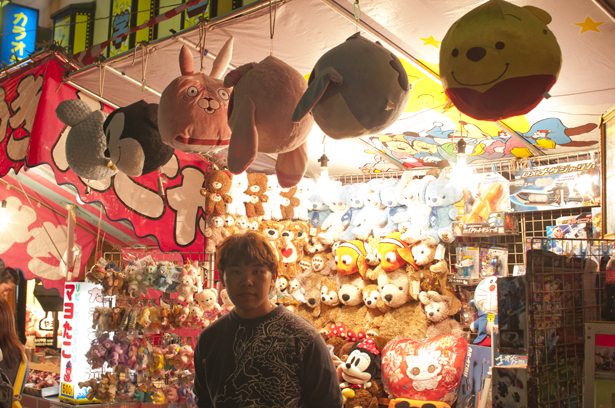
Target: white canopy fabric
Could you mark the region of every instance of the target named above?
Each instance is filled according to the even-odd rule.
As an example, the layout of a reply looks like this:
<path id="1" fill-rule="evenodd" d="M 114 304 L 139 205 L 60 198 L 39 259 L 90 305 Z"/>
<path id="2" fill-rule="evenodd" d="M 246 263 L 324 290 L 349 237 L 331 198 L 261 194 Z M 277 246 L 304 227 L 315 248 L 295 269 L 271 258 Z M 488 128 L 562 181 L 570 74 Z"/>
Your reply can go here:
<path id="1" fill-rule="evenodd" d="M 430 77 L 413 66 L 412 61 L 417 59 L 437 73 L 439 45 L 451 24 L 484 1 L 462 0 L 360 0 L 360 23 L 355 23 L 353 15 L 353 0 L 287 0 L 276 4 L 276 13 L 272 13 L 268 1 L 260 1 L 233 12 L 234 18 L 224 14 L 210 21 L 205 46 L 210 54 L 216 54 L 231 35 L 235 39 L 231 65 L 236 67 L 249 62 L 260 61 L 272 53 L 307 77 L 320 56 L 359 30 L 368 39 L 381 42 L 403 60 L 412 88 L 408 109 L 396 123 L 380 135 L 358 139 L 339 141 L 327 138 L 324 147 L 329 158 L 329 173 L 335 175 L 388 171 L 434 165 L 443 160 L 453 160 L 451 138 L 460 134 L 468 141 L 470 160 L 499 160 L 515 157 L 509 151 L 512 129 L 532 144 L 536 132 L 543 131 L 552 136 L 553 146 L 533 150 L 539 155 L 598 149 L 600 115 L 615 104 L 615 21 L 592 0 L 560 1 L 562 0 L 510 1 L 519 6 L 532 5 L 548 12 L 553 20 L 549 25 L 559 42 L 563 55 L 563 65 L 557 82 L 550 92 L 553 97 L 543 100 L 529 115 L 505 120 L 504 124 L 476 121 L 454 110 L 441 112 L 446 98 L 435 76 Z M 157 103 L 160 97 L 154 92 L 141 93 L 142 53 L 140 48 L 133 59 L 133 53 L 128 53 L 106 62 L 102 97 L 119 106 L 126 106 L 144 97 L 147 102 Z M 180 74 L 178 58 L 181 45 L 199 43 L 199 30 L 195 27 L 149 45 L 145 76 L 147 87 L 159 93 Z M 71 82 L 99 94 L 102 70 L 94 65 L 72 74 Z M 309 177 L 319 174 L 318 158 L 323 154 L 323 133 L 316 126 L 309 138 Z M 260 156 L 248 171 L 274 172 L 274 157 Z M 392 151 L 382 142 L 396 137 L 408 144 L 406 152 Z M 211 71 L 212 58 L 203 58 L 204 72 Z M 193 49 L 196 71 L 201 68 L 197 52 Z M 270 27 L 275 14 L 274 38 L 270 41 Z"/>

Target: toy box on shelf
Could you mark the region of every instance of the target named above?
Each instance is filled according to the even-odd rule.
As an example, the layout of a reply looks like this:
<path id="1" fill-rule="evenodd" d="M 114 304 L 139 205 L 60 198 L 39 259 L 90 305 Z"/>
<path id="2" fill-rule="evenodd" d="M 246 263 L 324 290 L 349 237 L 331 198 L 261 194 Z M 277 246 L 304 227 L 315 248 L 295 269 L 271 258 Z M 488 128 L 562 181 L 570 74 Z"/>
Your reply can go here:
<path id="1" fill-rule="evenodd" d="M 472 245 L 461 245 L 457 247 L 457 263 L 454 265 L 455 269 L 455 273 L 449 276 L 449 282 L 460 285 L 476 285 L 482 279 L 493 275 L 500 276 L 508 276 L 508 249 L 501 247 L 492 247 Z"/>
<path id="2" fill-rule="evenodd" d="M 535 167 L 518 171 L 515 175 L 515 180 L 510 182 L 510 201 L 513 212 L 541 211 L 573 207 L 591 206 L 600 205 L 601 198 L 600 166 L 596 159 L 578 162 L 545 166 Z"/>
<path id="3" fill-rule="evenodd" d="M 461 221 L 453 222 L 453 230 L 455 236 L 480 237 L 519 234 L 518 217 L 514 214 L 503 212 L 492 212 L 485 221 L 473 222 L 465 223 Z"/>

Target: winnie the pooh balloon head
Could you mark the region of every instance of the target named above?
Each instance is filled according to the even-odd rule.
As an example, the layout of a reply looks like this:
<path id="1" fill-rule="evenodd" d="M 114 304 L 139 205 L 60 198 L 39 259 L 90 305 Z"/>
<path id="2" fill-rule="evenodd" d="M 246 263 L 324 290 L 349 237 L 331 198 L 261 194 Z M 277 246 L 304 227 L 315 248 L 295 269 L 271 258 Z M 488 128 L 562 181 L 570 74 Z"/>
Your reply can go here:
<path id="1" fill-rule="evenodd" d="M 551 16 L 544 10 L 531 6 L 520 7 L 503 0 L 490 0 L 466 14 L 450 27 L 442 42 L 440 52 L 440 77 L 446 94 L 460 111 L 475 119 L 493 121 L 528 113 L 541 101 L 543 96 L 555 83 L 562 64 L 561 51 L 554 35 L 547 26 L 551 21 Z"/>
<path id="2" fill-rule="evenodd" d="M 190 50 L 183 46 L 179 57 L 181 76 L 175 79 L 166 87 L 161 96 L 158 111 L 158 123 L 160 135 L 164 143 L 180 151 L 191 153 L 201 153 L 214 152 L 228 146 L 230 141 L 231 131 L 227 123 L 227 113 L 231 89 L 223 86 L 222 76 L 228 67 L 231 58 L 233 41 L 232 37 L 227 40 L 214 62 L 210 76 L 200 72 L 194 72 L 193 56 Z"/>

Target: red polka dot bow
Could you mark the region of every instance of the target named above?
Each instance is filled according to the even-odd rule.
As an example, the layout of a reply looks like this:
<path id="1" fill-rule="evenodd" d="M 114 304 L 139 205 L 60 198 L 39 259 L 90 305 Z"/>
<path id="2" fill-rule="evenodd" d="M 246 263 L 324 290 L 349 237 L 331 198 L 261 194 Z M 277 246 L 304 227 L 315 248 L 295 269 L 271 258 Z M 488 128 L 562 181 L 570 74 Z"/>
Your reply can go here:
<path id="1" fill-rule="evenodd" d="M 330 327 L 328 336 L 329 338 L 336 337 L 346 338 L 346 331 L 345 324 L 343 323 L 340 323 L 336 324 L 331 324 Z"/>
<path id="2" fill-rule="evenodd" d="M 375 344 L 373 339 L 367 339 L 360 343 L 357 347 L 358 348 L 364 349 L 370 352 L 375 355 L 379 355 L 380 353 Z"/>
<path id="3" fill-rule="evenodd" d="M 351 330 L 348 330 L 347 335 L 348 333 L 348 341 L 351 342 L 357 342 L 367 338 L 367 334 L 363 331 L 359 331 L 358 334 Z"/>

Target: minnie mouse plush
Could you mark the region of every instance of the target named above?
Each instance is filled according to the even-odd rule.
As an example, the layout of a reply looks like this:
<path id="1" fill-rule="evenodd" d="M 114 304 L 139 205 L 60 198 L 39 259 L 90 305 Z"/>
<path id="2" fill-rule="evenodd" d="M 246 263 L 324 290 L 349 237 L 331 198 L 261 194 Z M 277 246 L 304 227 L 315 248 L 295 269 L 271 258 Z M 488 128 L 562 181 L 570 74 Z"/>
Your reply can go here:
<path id="1" fill-rule="evenodd" d="M 340 365 L 342 379 L 345 381 L 340 384 L 341 389 L 347 388 L 356 389 L 368 389 L 372 387 L 378 388 L 372 380 L 380 374 L 381 370 L 381 351 L 386 344 L 386 340 L 379 338 L 370 338 L 356 343 L 351 349 L 345 363 Z"/>

